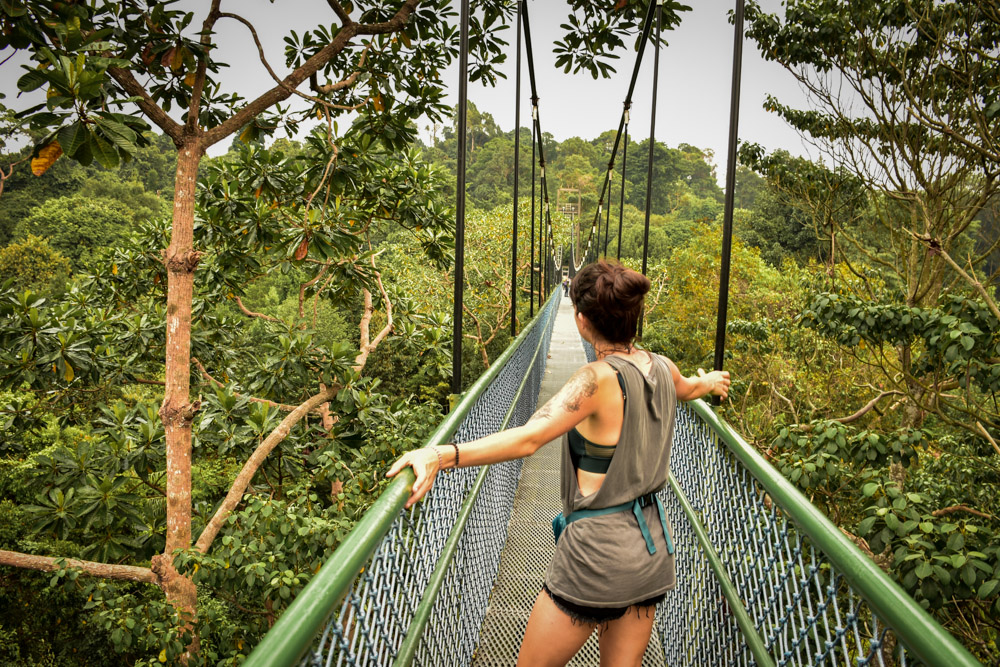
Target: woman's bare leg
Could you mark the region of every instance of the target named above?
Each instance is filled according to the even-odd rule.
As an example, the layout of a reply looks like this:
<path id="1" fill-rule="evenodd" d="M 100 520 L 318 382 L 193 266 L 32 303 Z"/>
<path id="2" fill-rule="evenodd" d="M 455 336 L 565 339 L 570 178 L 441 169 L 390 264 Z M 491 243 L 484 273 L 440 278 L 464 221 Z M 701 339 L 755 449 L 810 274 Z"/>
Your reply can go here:
<path id="1" fill-rule="evenodd" d="M 640 667 L 648 643 L 655 618 L 655 607 L 630 607 L 623 617 L 610 622 L 607 627 L 600 635 L 600 667 Z"/>
<path id="2" fill-rule="evenodd" d="M 575 622 L 555 605 L 547 593 L 543 590 L 537 597 L 530 616 L 518 657 L 517 667 L 564 667 L 580 649 L 593 631 L 595 624 L 586 624 Z"/>

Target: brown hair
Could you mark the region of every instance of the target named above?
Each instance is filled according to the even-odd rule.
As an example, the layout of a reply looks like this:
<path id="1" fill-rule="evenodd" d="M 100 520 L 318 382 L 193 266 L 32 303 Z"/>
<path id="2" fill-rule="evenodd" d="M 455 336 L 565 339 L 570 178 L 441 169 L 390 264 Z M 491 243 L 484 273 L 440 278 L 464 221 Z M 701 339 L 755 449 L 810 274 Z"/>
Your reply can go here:
<path id="1" fill-rule="evenodd" d="M 631 343 L 636 334 L 638 321 L 642 312 L 644 296 L 650 288 L 651 283 L 647 277 L 616 262 L 604 260 L 587 265 L 576 274 L 570 285 L 570 297 L 577 311 L 584 314 L 595 329 L 609 343 Z"/>

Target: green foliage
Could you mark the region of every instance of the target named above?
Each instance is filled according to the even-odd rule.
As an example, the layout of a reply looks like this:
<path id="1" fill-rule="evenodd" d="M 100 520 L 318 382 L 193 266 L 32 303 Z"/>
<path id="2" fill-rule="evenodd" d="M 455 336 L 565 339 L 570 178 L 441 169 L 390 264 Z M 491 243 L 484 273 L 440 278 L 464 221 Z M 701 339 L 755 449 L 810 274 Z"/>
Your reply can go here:
<path id="1" fill-rule="evenodd" d="M 14 243 L 0 249 L 0 273 L 5 279 L 13 281 L 10 287 L 17 291 L 32 290 L 40 294 L 58 294 L 64 290 L 70 275 L 70 261 L 51 247 L 47 240 L 30 234 L 23 242 Z"/>
<path id="2" fill-rule="evenodd" d="M 857 524 L 858 535 L 867 536 L 873 553 L 892 553 L 893 569 L 905 589 L 925 608 L 940 609 L 956 599 L 985 602 L 992 614 L 1000 613 L 1000 537 L 974 517 L 932 512 L 925 495 L 917 493 L 904 493 L 892 483 L 870 482 L 863 487 L 863 494 L 872 504 L 865 509 L 866 516 Z"/>
<path id="3" fill-rule="evenodd" d="M 144 219 L 150 216 L 161 216 L 168 210 L 166 203 L 172 196 L 174 172 L 176 167 L 175 152 L 171 143 L 165 136 L 150 133 L 148 137 L 149 145 L 136 149 L 131 160 L 112 170 L 106 170 L 97 163 L 87 167 L 68 160 L 57 160 L 42 177 L 33 176 L 26 160 L 30 159 L 31 148 L 5 156 L 0 155 L 0 159 L 18 163 L 5 180 L 0 203 L 0 245 L 9 243 L 15 228 L 31 214 L 32 210 L 49 200 L 79 194 L 88 198 L 102 198 L 125 202 L 129 207 L 133 219 Z"/>
<path id="4" fill-rule="evenodd" d="M 124 201 L 104 197 L 96 198 L 75 195 L 47 200 L 36 208 L 15 228 L 14 239 L 21 240 L 33 235 L 46 237 L 53 248 L 70 260 L 75 270 L 79 270 L 94 257 L 101 248 L 115 248 L 121 244 L 133 222 L 135 211 Z"/>
<path id="5" fill-rule="evenodd" d="M 571 12 L 568 23 L 561 27 L 567 31 L 564 38 L 555 42 L 556 67 L 562 68 L 565 73 L 587 71 L 596 79 L 617 72 L 609 60 L 618 58 L 606 53 L 625 45 L 624 40 L 642 26 L 648 3 L 641 0 L 622 3 L 613 11 L 596 11 L 594 5 L 583 0 L 573 0 L 570 4 Z M 662 27 L 668 30 L 680 24 L 680 13 L 691 8 L 671 0 L 662 4 Z"/>
<path id="6" fill-rule="evenodd" d="M 1000 413 L 984 399 L 1000 390 L 1000 322 L 981 300 L 955 294 L 948 295 L 937 308 L 922 308 L 893 303 L 874 303 L 849 295 L 819 293 L 802 313 L 802 325 L 815 328 L 823 335 L 835 340 L 840 344 L 851 347 L 864 343 L 878 349 L 889 346 L 905 346 L 911 350 L 911 372 L 918 377 L 954 377 L 956 384 L 964 390 L 964 397 L 943 397 L 938 400 L 940 412 L 947 414 L 956 409 L 960 415 L 972 415 L 991 424 L 1000 419 Z"/>

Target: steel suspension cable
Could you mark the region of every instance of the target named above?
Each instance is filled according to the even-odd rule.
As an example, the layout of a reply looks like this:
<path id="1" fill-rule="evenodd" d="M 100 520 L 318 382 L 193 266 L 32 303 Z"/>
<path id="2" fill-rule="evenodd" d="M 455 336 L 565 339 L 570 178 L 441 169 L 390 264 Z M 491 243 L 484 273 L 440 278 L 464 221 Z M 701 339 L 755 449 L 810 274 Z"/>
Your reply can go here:
<path id="1" fill-rule="evenodd" d="M 734 20 L 734 42 L 730 118 L 724 211 L 722 251 L 720 271 L 720 283 L 714 361 L 714 369 L 719 371 L 723 368 L 727 319 L 734 202 L 736 149 L 737 149 L 744 19 L 744 0 L 736 0 Z"/>
<path id="2" fill-rule="evenodd" d="M 643 26 L 637 54 L 627 94 L 625 99 L 623 113 L 615 136 L 615 140 L 608 168 L 608 174 L 614 169 L 614 159 L 617 154 L 625 124 L 627 110 L 631 107 L 631 102 L 646 46 L 652 27 L 653 21 L 658 5 L 656 0 L 650 0 Z M 609 188 L 610 176 L 606 175 L 599 200 L 599 207 L 595 220 L 599 220 L 606 194 Z M 587 246 L 583 260 L 585 263 L 592 247 L 596 230 L 596 224 L 592 224 Z M 582 263 L 575 266 L 576 271 L 582 268 Z"/>
<path id="3" fill-rule="evenodd" d="M 524 32 L 525 52 L 527 60 L 533 107 L 533 122 L 536 132 L 540 173 L 540 197 L 544 204 L 539 212 L 540 224 L 540 243 L 542 247 L 539 258 L 540 275 L 539 294 L 539 308 L 548 286 L 545 279 L 549 276 L 547 254 L 554 252 L 554 245 L 552 235 L 550 208 L 550 203 L 545 172 L 544 137 L 541 128 L 538 107 L 538 97 L 535 73 L 530 26 L 530 16 L 526 2 L 523 6 L 522 19 L 522 27 Z"/>
<path id="4" fill-rule="evenodd" d="M 612 206 L 610 201 L 611 193 L 609 193 L 609 200 L 606 212 L 606 217 L 604 233 L 603 253 L 605 257 L 607 256 L 609 239 L 610 221 L 611 210 Z M 613 175 L 613 171 L 609 173 L 609 178 Z"/>
<path id="5" fill-rule="evenodd" d="M 535 129 L 533 121 L 532 123 L 532 170 L 531 175 L 532 181 L 531 190 L 531 229 L 530 250 L 529 273 L 530 277 L 529 290 L 529 317 L 533 317 L 534 313 L 535 299 L 535 286 L 534 282 L 535 276 L 535 207 L 536 183 L 536 150 Z"/>
<path id="6" fill-rule="evenodd" d="M 455 264 L 453 310 L 453 357 L 452 394 L 461 394 L 462 380 L 462 335 L 464 284 L 464 240 L 466 189 L 466 147 L 468 84 L 469 4 L 469 0 L 462 0 L 461 8 L 459 71 L 458 133 L 455 253 Z"/>

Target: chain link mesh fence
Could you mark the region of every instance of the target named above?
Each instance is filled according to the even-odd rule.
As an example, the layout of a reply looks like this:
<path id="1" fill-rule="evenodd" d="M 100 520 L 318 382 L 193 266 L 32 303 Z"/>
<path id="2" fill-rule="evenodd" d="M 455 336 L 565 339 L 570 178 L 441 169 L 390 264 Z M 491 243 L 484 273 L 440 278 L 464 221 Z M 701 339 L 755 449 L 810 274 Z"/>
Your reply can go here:
<path id="1" fill-rule="evenodd" d="M 912 665 L 920 663 L 907 657 L 905 649 L 824 555 L 793 523 L 690 406 L 680 405 L 670 467 L 681 489 L 699 517 L 776 665 Z M 755 663 L 740 635 L 717 580 L 712 576 L 690 524 L 673 493 L 667 490 L 661 493 L 676 532 L 678 585 L 662 606 L 657 625 L 670 665 L 751 665 Z"/>
<path id="2" fill-rule="evenodd" d="M 476 467 L 443 472 L 422 503 L 400 514 L 320 637 L 318 644 L 301 664 L 312 666 L 382 666 L 392 663 L 462 507 L 480 471 Z M 435 604 L 416 655 L 415 664 L 431 666 L 465 666 L 471 662 L 506 536 L 505 532 L 519 476 L 521 461 L 490 465 Z M 552 327 L 560 298 L 558 292 L 538 315 L 542 320 L 525 338 L 487 389 L 482 393 L 452 439 L 460 444 L 498 431 L 510 411 L 509 428 L 525 423 L 534 411 L 547 358 Z"/>

